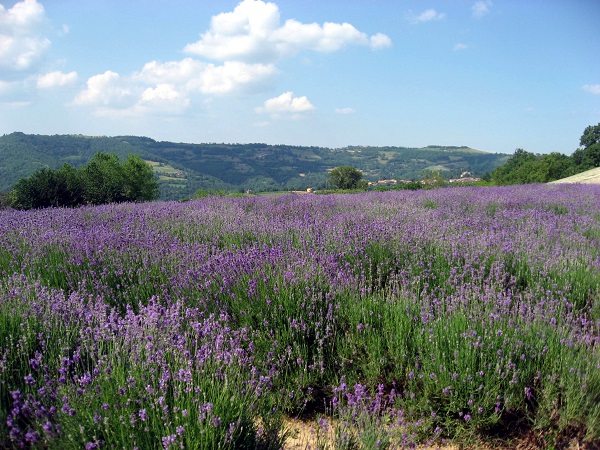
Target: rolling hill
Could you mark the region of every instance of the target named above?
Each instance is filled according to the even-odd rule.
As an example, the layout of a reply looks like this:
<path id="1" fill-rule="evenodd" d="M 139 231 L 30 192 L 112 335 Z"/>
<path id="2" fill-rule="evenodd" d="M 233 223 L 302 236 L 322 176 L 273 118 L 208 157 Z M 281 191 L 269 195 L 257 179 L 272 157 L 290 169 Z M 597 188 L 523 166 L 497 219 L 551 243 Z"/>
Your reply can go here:
<path id="1" fill-rule="evenodd" d="M 464 171 L 480 176 L 505 162 L 510 155 L 481 151 L 462 146 L 430 146 L 423 148 L 351 146 L 337 149 L 281 145 L 206 143 L 198 144 L 166 142 L 138 136 L 96 137 L 77 135 L 30 135 L 16 132 L 0 137 L 0 192 L 8 191 L 21 178 L 28 176 L 41 167 L 56 169 L 65 163 L 78 167 L 86 164 L 93 155 L 100 151 L 114 153 L 121 158 L 133 152 L 151 164 L 159 177 L 162 199 L 181 199 L 189 196 L 199 188 L 212 189 L 267 191 L 287 189 L 292 190 L 325 186 L 328 170 L 343 165 L 351 165 L 363 171 L 364 178 L 371 181 L 382 179 L 419 179 L 425 170 L 440 170 L 446 178 L 458 177 Z"/>

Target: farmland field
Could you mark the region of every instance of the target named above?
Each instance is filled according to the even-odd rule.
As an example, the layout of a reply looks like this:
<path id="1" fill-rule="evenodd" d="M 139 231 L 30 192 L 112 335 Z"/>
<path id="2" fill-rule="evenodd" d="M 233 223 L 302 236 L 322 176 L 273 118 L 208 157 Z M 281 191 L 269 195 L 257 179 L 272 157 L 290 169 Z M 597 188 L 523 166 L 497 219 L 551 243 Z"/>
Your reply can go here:
<path id="1" fill-rule="evenodd" d="M 414 444 L 469 443 L 498 439 L 506 443 L 526 435 L 530 445 L 559 448 L 572 442 L 593 447 L 600 438 L 600 186 L 559 184 L 485 188 L 478 187 L 340 195 L 296 195 L 240 198 L 210 197 L 184 203 L 169 202 L 29 211 L 0 210 L 0 448 L 282 448 L 289 418 L 300 417 L 312 423 L 318 446 L 332 448 L 408 448 Z"/>

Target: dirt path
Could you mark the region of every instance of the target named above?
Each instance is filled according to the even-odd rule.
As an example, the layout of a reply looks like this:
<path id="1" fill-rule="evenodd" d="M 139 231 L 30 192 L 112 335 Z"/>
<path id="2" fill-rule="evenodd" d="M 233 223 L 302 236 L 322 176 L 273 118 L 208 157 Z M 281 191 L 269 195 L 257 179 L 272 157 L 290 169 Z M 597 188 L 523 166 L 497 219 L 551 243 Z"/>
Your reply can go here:
<path id="1" fill-rule="evenodd" d="M 328 438 L 317 439 L 314 422 L 287 418 L 284 422 L 288 435 L 283 450 L 316 450 L 320 448 L 329 448 L 333 449 L 334 438 L 335 438 L 333 431 L 328 432 Z M 437 444 L 433 446 L 417 446 L 415 450 L 458 450 L 462 449 L 475 450 L 539 450 L 542 448 L 534 442 L 536 440 L 526 435 L 511 441 L 502 442 L 494 444 L 475 444 L 471 446 L 463 447 L 452 444 Z M 581 444 L 575 439 L 571 440 L 566 440 L 556 447 L 548 447 L 564 450 L 600 450 L 600 443 L 590 442 L 586 444 Z"/>
<path id="2" fill-rule="evenodd" d="M 317 445 L 317 437 L 313 422 L 307 422 L 295 419 L 286 419 L 285 424 L 289 435 L 283 448 L 283 450 L 315 450 L 319 448 Z M 418 450 L 431 450 L 435 449 L 444 450 L 459 450 L 459 446 L 449 445 L 440 445 L 442 446 L 428 447 L 417 447 Z M 329 432 L 329 438 L 330 442 L 334 440 L 333 432 Z M 489 447 L 481 447 L 482 450 L 493 450 Z M 321 444 L 323 441 L 321 438 Z"/>

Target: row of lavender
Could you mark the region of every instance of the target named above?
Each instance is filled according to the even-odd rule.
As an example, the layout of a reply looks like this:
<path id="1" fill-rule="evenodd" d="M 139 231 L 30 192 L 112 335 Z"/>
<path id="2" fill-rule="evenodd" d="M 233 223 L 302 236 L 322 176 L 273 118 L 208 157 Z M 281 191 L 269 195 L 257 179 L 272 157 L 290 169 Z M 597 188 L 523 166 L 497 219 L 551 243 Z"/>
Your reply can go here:
<path id="1" fill-rule="evenodd" d="M 316 411 L 324 414 L 314 426 L 335 448 L 394 448 L 429 439 L 463 439 L 520 425 L 555 434 L 577 431 L 584 441 L 600 437 L 600 297 L 600 188 L 592 186 L 541 186 L 474 188 L 320 196 L 209 198 L 187 203 L 120 204 L 90 208 L 0 212 L 0 446 L 67 448 L 123 447 L 128 448 L 281 448 L 285 439 L 282 416 Z"/>

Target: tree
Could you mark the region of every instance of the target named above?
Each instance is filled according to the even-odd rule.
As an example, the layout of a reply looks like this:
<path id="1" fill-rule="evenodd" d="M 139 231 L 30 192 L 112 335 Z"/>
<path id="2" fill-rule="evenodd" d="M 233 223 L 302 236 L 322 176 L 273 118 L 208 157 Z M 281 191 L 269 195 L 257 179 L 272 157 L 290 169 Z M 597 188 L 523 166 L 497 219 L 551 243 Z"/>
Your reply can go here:
<path id="1" fill-rule="evenodd" d="M 537 156 L 533 153 L 528 152 L 520 148 L 518 148 L 505 164 L 495 169 L 492 173 L 492 179 L 497 184 L 519 184 L 526 183 L 525 179 L 529 172 L 527 168 L 528 164 L 537 160 Z"/>
<path id="2" fill-rule="evenodd" d="M 31 177 L 18 180 L 10 196 L 11 205 L 18 209 L 28 209 L 50 207 L 73 207 L 85 204 L 96 205 L 115 202 L 132 201 L 146 201 L 156 199 L 159 194 L 158 183 L 151 167 L 136 155 L 130 155 L 125 162 L 121 163 L 116 155 L 100 152 L 93 157 L 88 164 L 79 171 L 66 163 L 57 172 L 47 168 L 38 169 Z"/>
<path id="3" fill-rule="evenodd" d="M 12 193 L 10 192 L 0 192 L 0 209 L 4 209 L 9 207 L 12 203 Z"/>
<path id="4" fill-rule="evenodd" d="M 557 180 L 571 175 L 573 163 L 570 157 L 557 152 L 552 152 L 552 153 L 543 155 L 539 161 L 539 170 L 543 175 L 542 182 L 548 182 Z"/>
<path id="5" fill-rule="evenodd" d="M 159 189 L 158 182 L 151 166 L 141 159 L 139 156 L 130 154 L 122 165 L 123 174 L 125 178 L 125 196 L 128 201 L 148 201 L 157 199 L 159 195 Z"/>
<path id="6" fill-rule="evenodd" d="M 579 149 L 574 152 L 572 156 L 573 163 L 576 167 L 578 172 L 580 172 L 600 166 L 600 143 L 590 145 L 589 147 Z"/>
<path id="7" fill-rule="evenodd" d="M 12 206 L 18 209 L 35 209 L 56 206 L 60 206 L 60 188 L 56 172 L 46 168 L 40 168 L 29 177 L 19 180 L 13 189 L 12 198 Z"/>
<path id="8" fill-rule="evenodd" d="M 350 166 L 341 166 L 334 169 L 329 172 L 329 176 L 334 185 L 339 189 L 355 189 L 361 186 L 362 172 L 355 168 Z"/>
<path id="9" fill-rule="evenodd" d="M 72 166 L 68 164 L 64 164 L 56 173 L 57 190 L 59 191 L 59 195 L 58 195 L 60 206 L 73 207 L 81 205 L 84 200 L 84 188 L 81 174 Z"/>
<path id="10" fill-rule="evenodd" d="M 599 125 L 586 127 L 580 141 L 581 148 L 575 151 L 572 156 L 573 162 L 577 169 L 577 171 L 583 171 L 600 166 L 600 123 Z"/>
<path id="11" fill-rule="evenodd" d="M 595 126 L 589 126 L 585 129 L 583 134 L 580 139 L 580 146 L 584 148 L 588 148 L 595 144 L 600 144 L 600 123 Z"/>
<path id="12" fill-rule="evenodd" d="M 96 205 L 117 202 L 126 201 L 125 180 L 124 171 L 116 155 L 103 152 L 99 152 L 92 158 L 88 164 L 81 169 L 85 201 L 88 204 Z"/>

